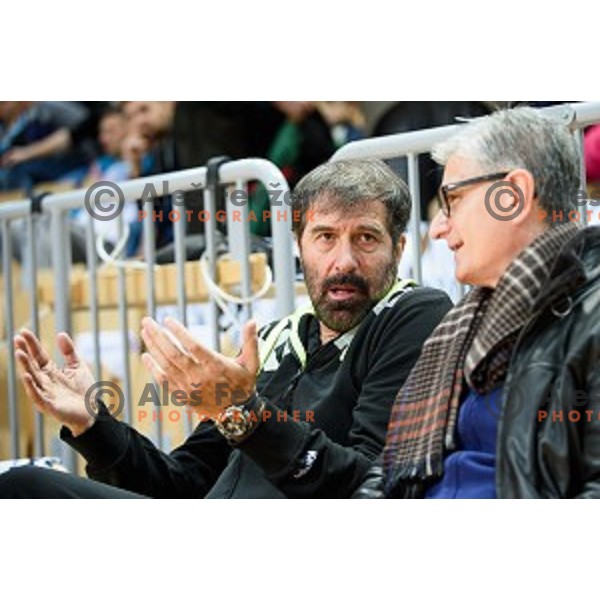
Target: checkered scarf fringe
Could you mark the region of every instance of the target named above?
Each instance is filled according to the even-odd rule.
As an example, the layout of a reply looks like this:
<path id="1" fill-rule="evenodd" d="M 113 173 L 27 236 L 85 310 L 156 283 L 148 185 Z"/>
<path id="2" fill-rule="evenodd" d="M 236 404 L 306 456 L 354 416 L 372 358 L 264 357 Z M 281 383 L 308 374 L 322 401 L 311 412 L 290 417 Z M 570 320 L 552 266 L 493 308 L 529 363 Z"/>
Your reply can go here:
<path id="1" fill-rule="evenodd" d="M 455 431 L 460 397 L 465 384 L 481 394 L 486 394 L 505 379 L 513 347 L 518 335 L 531 313 L 535 300 L 549 276 L 553 264 L 562 246 L 580 230 L 578 225 L 570 223 L 546 231 L 518 255 L 501 278 L 494 290 L 480 287 L 474 288 L 450 311 L 425 343 L 420 357 L 405 384 L 399 392 L 392 410 L 383 457 L 383 464 L 387 494 L 396 497 L 422 497 L 426 486 L 442 476 L 444 454 L 455 447 Z"/>

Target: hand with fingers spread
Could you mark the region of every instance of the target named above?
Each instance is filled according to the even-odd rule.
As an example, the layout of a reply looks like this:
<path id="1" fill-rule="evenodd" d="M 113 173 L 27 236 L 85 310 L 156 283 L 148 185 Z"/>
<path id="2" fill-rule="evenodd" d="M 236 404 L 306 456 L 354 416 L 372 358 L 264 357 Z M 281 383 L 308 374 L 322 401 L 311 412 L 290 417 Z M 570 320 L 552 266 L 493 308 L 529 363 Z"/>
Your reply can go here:
<path id="1" fill-rule="evenodd" d="M 20 368 L 22 380 L 27 394 L 41 412 L 52 416 L 68 427 L 76 437 L 93 425 L 95 418 L 86 406 L 84 400 L 86 393 L 94 383 L 94 378 L 89 368 L 79 356 L 72 340 L 66 333 L 59 333 L 57 337 L 57 345 L 65 360 L 65 366 L 61 368 L 53 361 L 36 336 L 30 330 L 24 329 L 14 337 L 15 355 Z"/>
<path id="2" fill-rule="evenodd" d="M 239 356 L 234 359 L 226 357 L 204 346 L 194 338 L 182 324 L 170 317 L 165 320 L 166 330 L 152 319 L 147 318 L 142 321 L 142 336 L 148 350 L 141 358 L 159 385 L 167 382 L 171 394 L 175 391 L 185 392 L 185 398 L 190 399 L 199 398 L 189 402 L 190 407 L 202 417 L 216 419 L 224 409 L 231 405 L 244 403 L 255 391 L 256 375 L 259 365 L 256 323 L 251 321 L 245 325 L 243 332 L 243 346 Z"/>

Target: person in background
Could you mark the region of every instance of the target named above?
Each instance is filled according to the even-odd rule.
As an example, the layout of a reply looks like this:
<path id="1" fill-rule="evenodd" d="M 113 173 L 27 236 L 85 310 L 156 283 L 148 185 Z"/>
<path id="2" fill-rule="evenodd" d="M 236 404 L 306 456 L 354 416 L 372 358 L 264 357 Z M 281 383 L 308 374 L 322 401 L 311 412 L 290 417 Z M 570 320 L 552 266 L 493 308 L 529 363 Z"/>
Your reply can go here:
<path id="1" fill-rule="evenodd" d="M 98 125 L 98 144 L 100 148 L 100 154 L 91 165 L 87 175 L 87 180 L 91 182 L 103 180 L 118 181 L 128 178 L 130 174 L 123 159 L 123 146 L 127 132 L 127 124 L 125 116 L 119 106 L 111 106 L 104 111 L 100 117 Z M 119 163 L 119 171 L 110 170 Z"/>
<path id="2" fill-rule="evenodd" d="M 131 163 L 123 159 L 123 148 L 127 134 L 127 122 L 121 109 L 117 104 L 106 108 L 99 118 L 98 127 L 98 145 L 100 149 L 100 154 L 90 167 L 83 185 L 88 187 L 98 182 L 105 181 L 116 183 L 124 182 L 131 177 L 132 169 Z M 141 238 L 142 225 L 138 220 L 138 205 L 130 202 L 125 204 L 122 211 L 122 217 L 129 228 L 129 232 L 125 250 L 125 257 L 136 256 Z M 90 216 L 84 207 L 71 213 L 71 234 L 80 240 L 80 245 L 84 260 L 87 249 L 86 243 L 87 227 Z M 102 235 L 104 248 L 110 252 L 118 242 L 117 224 L 115 220 L 96 220 L 94 224 L 95 235 Z"/>
<path id="3" fill-rule="evenodd" d="M 591 127 L 586 131 L 584 139 L 584 151 L 586 172 L 588 182 L 593 183 L 600 182 L 600 125 L 596 125 Z"/>
<path id="4" fill-rule="evenodd" d="M 133 178 L 175 170 L 177 166 L 176 154 L 172 134 L 176 103 L 168 101 L 128 101 L 122 103 L 122 109 L 126 119 L 128 132 L 122 150 L 124 157 L 130 164 L 130 177 Z"/>
<path id="5" fill-rule="evenodd" d="M 87 146 L 74 143 L 74 133 L 85 123 L 89 116 L 89 110 L 80 102 L 19 102 L 5 101 L 0 103 L 0 190 L 23 189 L 28 195 L 36 183 L 58 180 L 75 170 L 83 168 L 92 158 L 94 151 Z"/>
<path id="6" fill-rule="evenodd" d="M 128 178 L 133 179 L 178 170 L 178 164 L 175 144 L 172 134 L 176 103 L 169 101 L 128 101 L 121 104 L 121 108 L 126 119 L 127 132 L 122 144 L 122 156 L 128 167 Z M 164 215 L 163 219 L 155 221 L 156 248 L 160 249 L 171 244 L 173 239 L 173 224 L 166 217 L 172 208 L 171 196 L 155 198 L 153 208 L 138 206 L 149 212 L 153 210 Z M 139 221 L 131 230 L 131 236 L 128 242 L 128 254 L 141 246 L 143 224 Z"/>
<path id="7" fill-rule="evenodd" d="M 335 150 L 330 127 L 313 102 L 305 101 L 276 101 L 268 109 L 276 114 L 277 124 L 267 148 L 265 157 L 279 167 L 291 188 L 307 173 L 329 159 Z M 270 209 L 269 196 L 263 185 L 251 189 L 250 208 L 257 216 Z M 251 232 L 259 236 L 269 236 L 271 231 L 270 220 L 259 219 L 251 224 Z"/>
<path id="8" fill-rule="evenodd" d="M 317 109 L 330 127 L 331 134 L 335 147 L 338 148 L 348 143 L 365 138 L 366 118 L 362 111 L 361 102 L 345 101 L 320 101 L 315 103 Z"/>

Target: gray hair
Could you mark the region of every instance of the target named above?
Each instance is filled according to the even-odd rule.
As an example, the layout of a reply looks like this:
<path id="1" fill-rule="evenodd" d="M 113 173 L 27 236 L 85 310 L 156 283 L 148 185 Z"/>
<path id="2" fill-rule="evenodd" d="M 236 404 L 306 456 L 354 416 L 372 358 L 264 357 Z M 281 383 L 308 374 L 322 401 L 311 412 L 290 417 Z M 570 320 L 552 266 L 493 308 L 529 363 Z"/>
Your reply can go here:
<path id="1" fill-rule="evenodd" d="M 579 192 L 581 168 L 581 158 L 574 138 L 565 123 L 542 113 L 538 110 L 526 107 L 520 107 L 493 113 L 487 116 L 473 120 L 459 130 L 457 134 L 433 148 L 432 157 L 438 164 L 445 165 L 452 156 L 474 161 L 484 169 L 491 172 L 524 168 L 533 175 L 536 193 L 541 208 L 548 212 L 573 209 Z"/>
<path id="2" fill-rule="evenodd" d="M 387 228 L 395 245 L 404 231 L 410 217 L 411 205 L 410 195 L 407 185 L 380 159 L 366 159 L 364 160 L 343 160 L 326 163 L 318 167 L 302 178 L 295 188 L 292 197 L 292 209 L 299 211 L 300 221 L 293 220 L 294 233 L 300 238 L 306 224 L 306 214 L 318 200 L 326 200 L 328 210 L 351 210 L 367 202 L 377 200 L 383 203 L 387 211 Z"/>

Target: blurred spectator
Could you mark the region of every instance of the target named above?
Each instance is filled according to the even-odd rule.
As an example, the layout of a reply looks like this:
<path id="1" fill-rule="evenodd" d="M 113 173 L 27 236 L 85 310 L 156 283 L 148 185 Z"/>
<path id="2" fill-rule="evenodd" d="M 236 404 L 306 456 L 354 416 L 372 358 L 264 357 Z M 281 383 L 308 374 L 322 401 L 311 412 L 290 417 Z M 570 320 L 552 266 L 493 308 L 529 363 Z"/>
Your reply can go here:
<path id="1" fill-rule="evenodd" d="M 233 159 L 251 156 L 265 157 L 280 167 L 292 186 L 305 174 L 328 159 L 335 149 L 328 125 L 312 102 L 124 102 L 123 109 L 127 118 L 129 132 L 124 143 L 124 157 L 132 166 L 131 177 L 205 165 L 210 158 L 217 156 L 228 156 Z M 267 192 L 263 189 L 252 196 L 251 207 L 259 215 L 268 208 Z M 186 197 L 186 209 L 195 213 L 203 208 L 202 193 L 188 193 Z M 203 235 L 204 224 L 192 215 L 187 227 L 188 233 Z M 254 234 L 269 235 L 269 223 L 250 223 Z M 172 232 L 164 233 L 158 246 L 166 245 L 172 238 Z M 202 238 L 196 238 L 200 245 L 193 253 L 201 252 Z"/>
<path id="2" fill-rule="evenodd" d="M 306 174 L 329 159 L 336 149 L 331 134 L 329 125 L 317 109 L 315 102 L 299 101 L 279 101 L 271 103 L 276 112 L 275 120 L 279 123 L 266 153 L 266 158 L 279 167 L 285 176 L 291 189 Z M 270 209 L 269 197 L 263 186 L 258 186 L 254 191 L 250 200 L 250 206 L 257 216 Z M 250 224 L 252 233 L 263 236 L 270 235 L 270 222 L 260 218 Z"/>
<path id="3" fill-rule="evenodd" d="M 130 176 L 134 178 L 140 176 L 171 171 L 177 168 L 177 163 L 172 133 L 175 108 L 175 102 L 155 101 L 128 101 L 123 103 L 123 111 L 127 120 L 128 133 L 123 148 L 124 157 L 130 164 Z"/>
<path id="4" fill-rule="evenodd" d="M 600 182 L 600 125 L 596 125 L 591 127 L 586 131 L 584 139 L 584 150 L 587 181 L 591 183 Z"/>
<path id="5" fill-rule="evenodd" d="M 256 103 L 248 102 L 197 102 L 183 101 L 176 104 L 173 127 L 177 158 L 181 168 L 191 168 L 204 166 L 209 159 L 216 156 L 228 156 L 234 159 L 240 159 L 256 153 L 249 142 L 246 129 L 247 114 Z"/>
<path id="6" fill-rule="evenodd" d="M 316 103 L 316 107 L 330 127 L 331 134 L 335 147 L 339 148 L 347 143 L 361 139 L 365 136 L 366 123 L 366 119 L 359 102 L 343 101 L 322 101 Z"/>
<path id="7" fill-rule="evenodd" d="M 91 166 L 87 177 L 92 181 L 97 181 L 105 179 L 113 181 L 118 181 L 124 179 L 129 176 L 128 170 L 126 171 L 125 163 L 122 158 L 122 149 L 127 131 L 127 124 L 123 112 L 117 107 L 110 107 L 104 111 L 99 121 L 98 128 L 98 140 L 101 152 Z M 123 171 L 123 176 L 116 178 L 114 172 L 112 174 L 110 170 L 117 162 L 121 165 L 120 167 Z"/>
<path id="8" fill-rule="evenodd" d="M 122 103 L 123 112 L 126 118 L 127 132 L 122 147 L 123 159 L 127 162 L 129 178 L 134 178 L 178 170 L 174 141 L 172 133 L 176 103 L 169 101 L 127 101 Z M 156 248 L 162 248 L 173 241 L 173 227 L 167 216 L 172 208 L 171 197 L 155 198 L 153 210 L 163 215 L 162 222 L 159 218 L 155 221 L 156 237 Z M 139 247 L 143 223 L 138 222 L 131 232 L 129 243 L 129 250 Z M 147 204 L 145 208 L 150 213 Z"/>
<path id="9" fill-rule="evenodd" d="M 315 102 L 289 101 L 273 102 L 274 107 L 280 112 L 283 119 L 271 143 L 266 157 L 280 167 L 286 176 L 291 188 L 306 174 L 329 159 L 335 150 L 329 127 L 326 121 L 316 107 Z"/>
<path id="10" fill-rule="evenodd" d="M 202 166 L 213 156 L 226 155 L 236 159 L 249 156 L 246 131 L 246 106 L 256 103 L 230 102 L 124 102 L 123 109 L 127 119 L 128 132 L 123 145 L 123 158 L 131 165 L 130 176 L 135 177 Z M 187 224 L 186 252 L 188 259 L 197 258 L 205 249 L 204 224 L 193 215 L 203 209 L 203 193 L 199 191 L 185 194 L 185 210 L 193 213 Z M 167 218 L 164 223 L 157 222 L 157 247 L 161 249 L 157 256 L 157 263 L 174 261 L 172 225 Z M 167 214 L 171 209 L 170 198 L 158 200 L 156 208 Z"/>
<path id="11" fill-rule="evenodd" d="M 55 180 L 76 169 L 83 167 L 92 157 L 91 152 L 86 152 L 83 146 L 74 144 L 72 132 L 76 131 L 89 117 L 89 111 L 83 104 L 76 102 L 21 102 L 5 101 L 0 103 L 0 188 L 6 190 L 23 188 L 27 194 L 36 183 Z"/>
<path id="12" fill-rule="evenodd" d="M 130 178 L 132 168 L 130 164 L 123 159 L 122 152 L 127 132 L 127 123 L 124 114 L 118 106 L 113 106 L 105 109 L 99 119 L 98 128 L 98 142 L 101 152 L 100 156 L 93 162 L 88 172 L 85 183 L 89 185 L 99 181 L 121 182 Z M 135 203 L 126 203 L 122 211 L 123 219 L 129 229 L 129 234 L 125 251 L 127 258 L 137 253 L 141 235 L 141 225 L 138 219 L 137 207 Z M 107 249 L 117 244 L 118 239 L 117 221 L 105 221 L 97 220 L 94 225 L 96 235 L 101 235 Z M 86 229 L 90 217 L 86 209 L 82 208 L 72 212 L 74 226 L 72 228 L 73 235 L 85 241 Z M 85 245 L 82 251 L 85 257 Z"/>

